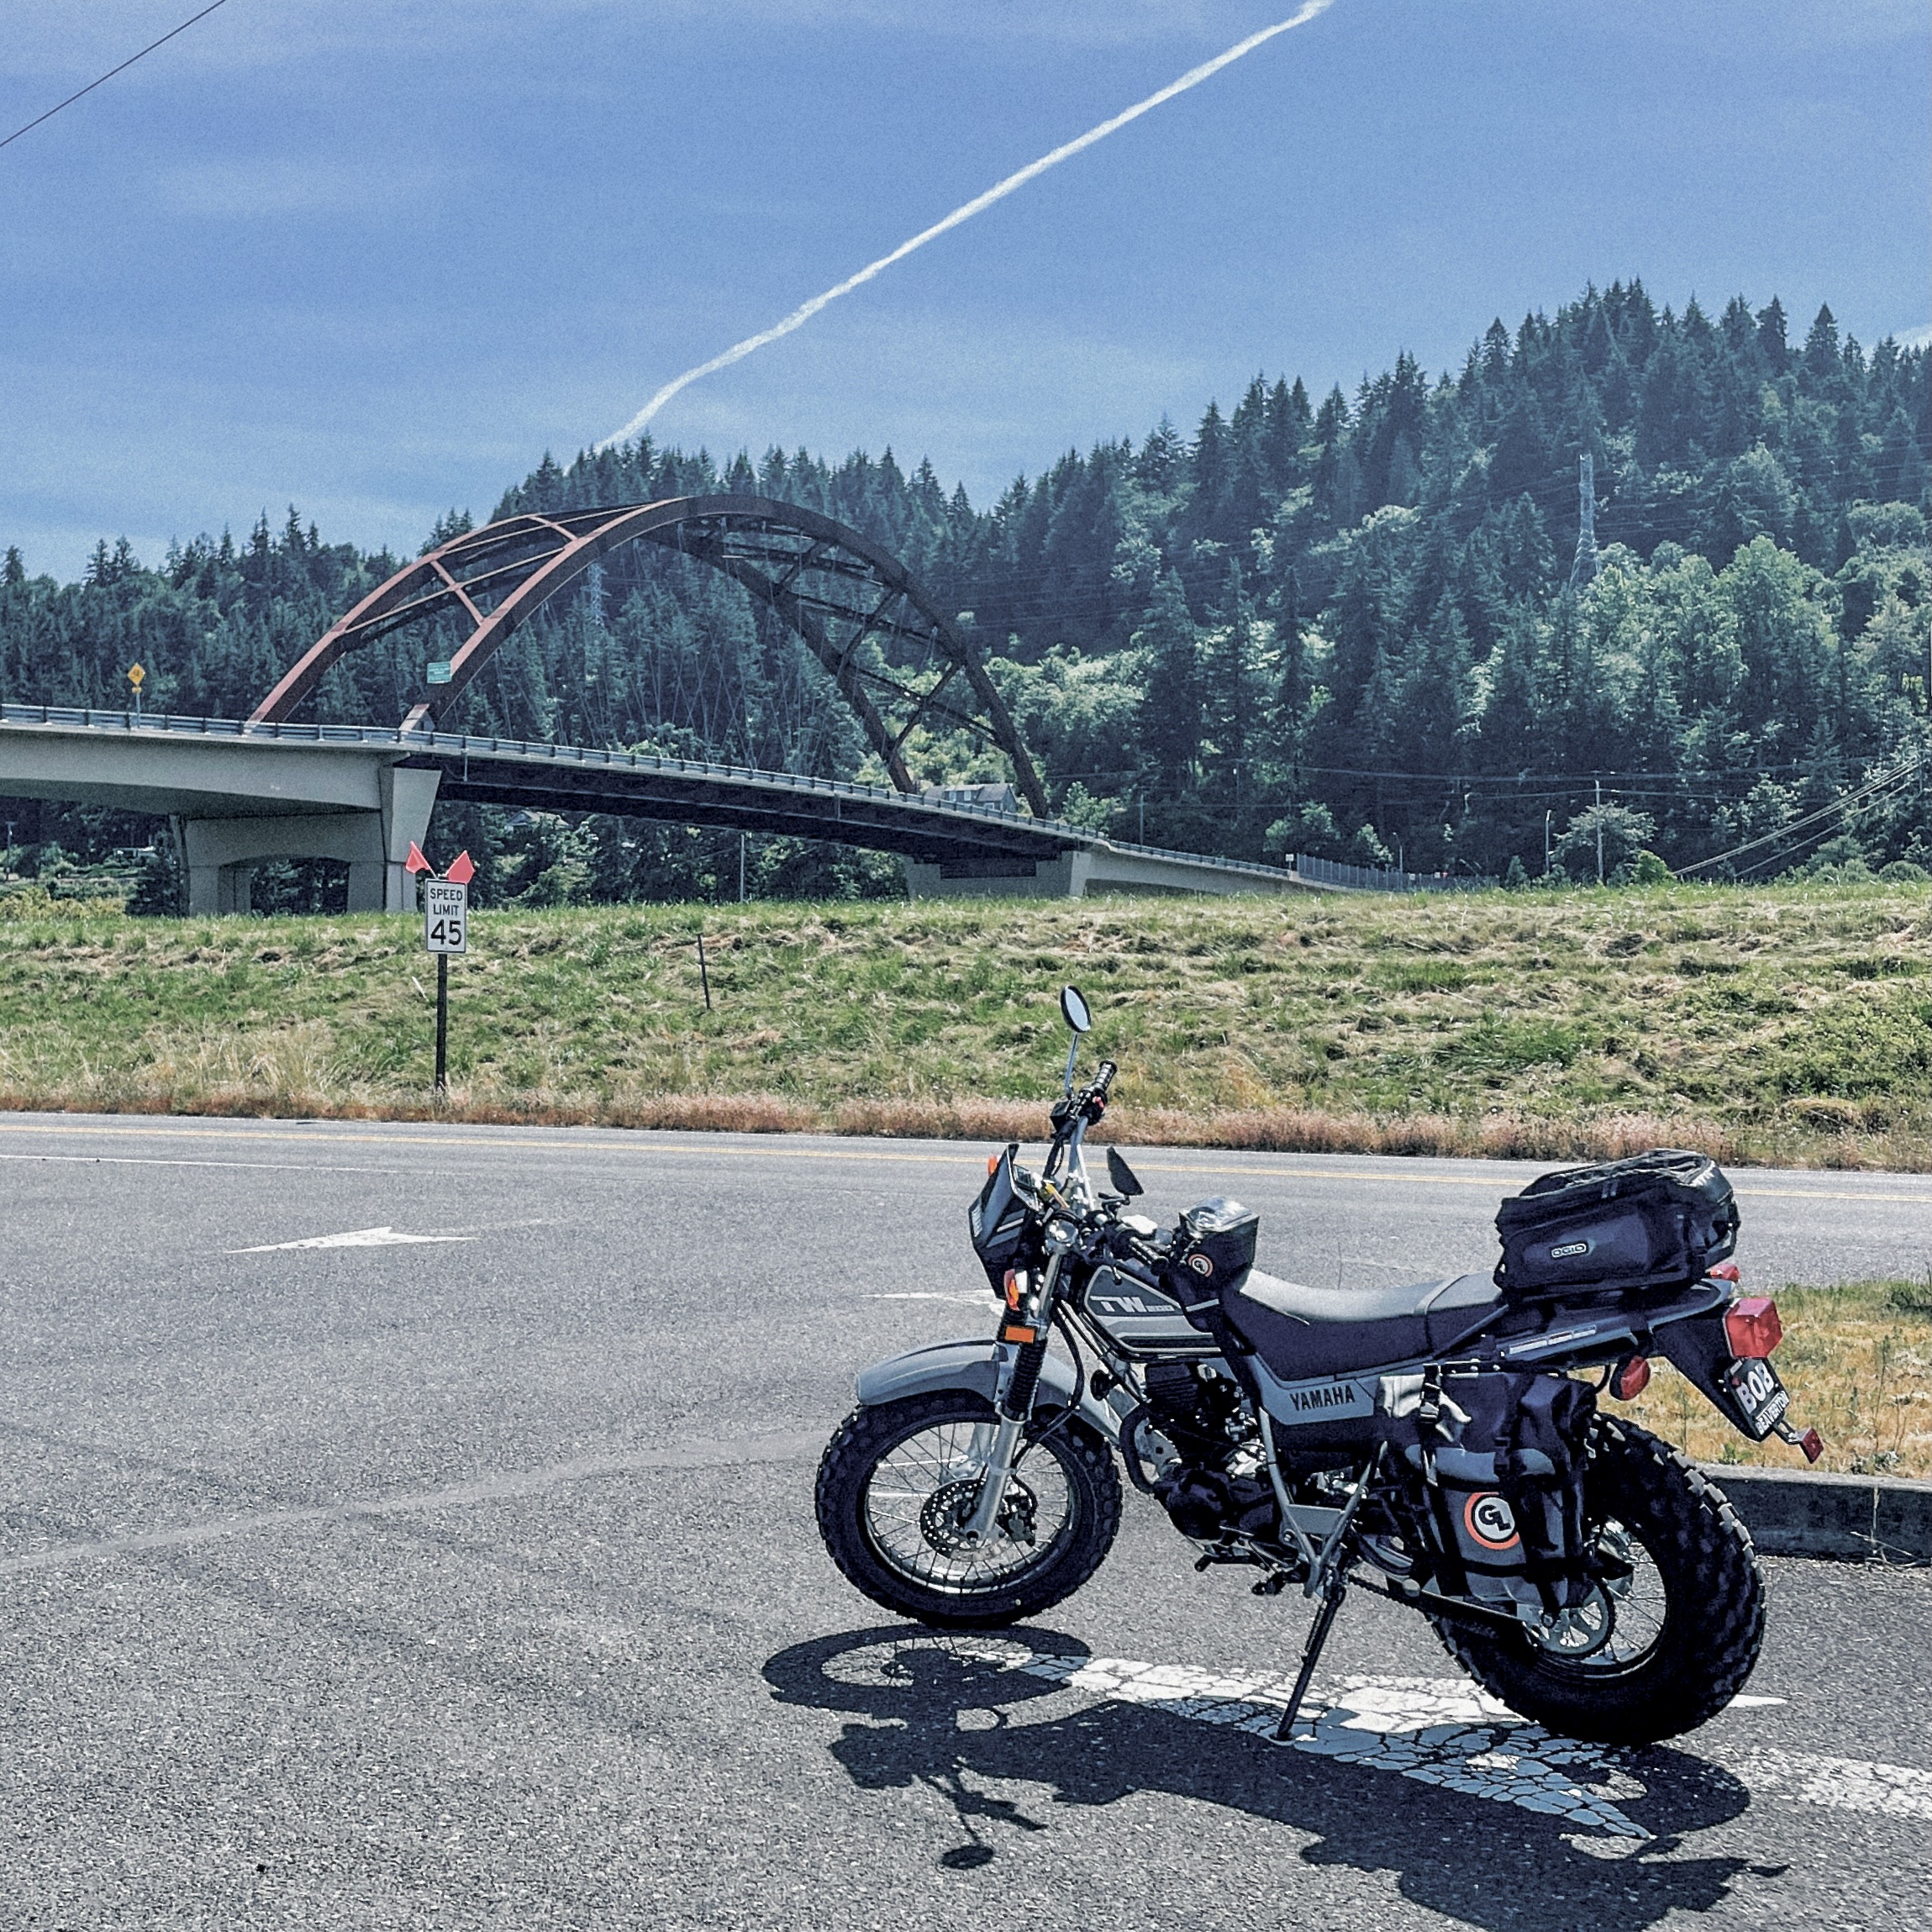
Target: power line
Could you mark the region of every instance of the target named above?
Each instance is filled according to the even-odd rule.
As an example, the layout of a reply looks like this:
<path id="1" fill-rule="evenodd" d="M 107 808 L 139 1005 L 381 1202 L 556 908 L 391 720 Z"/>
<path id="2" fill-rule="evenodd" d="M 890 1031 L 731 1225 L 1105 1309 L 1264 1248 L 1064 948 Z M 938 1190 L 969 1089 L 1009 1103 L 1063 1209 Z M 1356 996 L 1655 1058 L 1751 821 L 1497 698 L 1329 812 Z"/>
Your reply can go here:
<path id="1" fill-rule="evenodd" d="M 1761 850 L 1788 843 L 1794 835 L 1897 789 L 1919 771 L 1925 761 L 1921 754 L 1870 781 L 1865 786 L 1769 833 L 1710 857 L 1680 868 L 1678 876 L 1684 878 Z M 1748 870 L 1756 870 L 1766 861 L 1758 861 Z"/>
<path id="2" fill-rule="evenodd" d="M 211 3 L 131 56 L 0 140 L 0 149 L 3 149 L 174 39 L 226 3 L 226 0 L 213 0 Z"/>

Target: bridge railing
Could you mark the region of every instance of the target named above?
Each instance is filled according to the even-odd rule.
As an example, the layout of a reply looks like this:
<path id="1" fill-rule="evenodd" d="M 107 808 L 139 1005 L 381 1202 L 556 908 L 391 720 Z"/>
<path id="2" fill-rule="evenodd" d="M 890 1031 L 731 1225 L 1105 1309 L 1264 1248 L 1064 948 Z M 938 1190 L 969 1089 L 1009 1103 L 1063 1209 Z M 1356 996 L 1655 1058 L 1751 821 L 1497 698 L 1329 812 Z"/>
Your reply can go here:
<path id="1" fill-rule="evenodd" d="M 971 800 L 935 801 L 868 783 L 636 751 L 389 727 L 287 722 L 267 723 L 118 710 L 0 703 L 0 724 L 299 745 L 374 746 L 448 759 L 495 757 L 578 767 L 686 776 L 775 789 L 843 798 L 904 812 L 952 819 L 965 818 L 1024 828 L 1066 845 L 1106 847 L 1124 855 L 1283 882 L 1292 879 L 1357 889 L 1397 891 L 1466 889 L 1480 882 L 1375 871 L 1305 857 L 1292 859 L 1288 867 L 1128 841 L 1058 819 L 1040 819 L 1016 807 Z"/>

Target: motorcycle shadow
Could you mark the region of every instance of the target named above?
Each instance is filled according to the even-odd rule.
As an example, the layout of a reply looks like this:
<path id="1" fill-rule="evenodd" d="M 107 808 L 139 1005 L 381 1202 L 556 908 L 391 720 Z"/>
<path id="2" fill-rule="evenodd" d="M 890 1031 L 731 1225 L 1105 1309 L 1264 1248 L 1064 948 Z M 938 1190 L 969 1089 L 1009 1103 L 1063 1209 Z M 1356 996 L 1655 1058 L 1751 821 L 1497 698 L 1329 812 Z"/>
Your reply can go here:
<path id="1" fill-rule="evenodd" d="M 1225 1707 L 1203 1723 L 1199 1698 L 1085 1695 L 1110 1669 L 1066 1634 L 1025 1626 L 987 1635 L 948 1635 L 899 1624 L 824 1637 L 777 1652 L 763 1671 L 779 1702 L 849 1715 L 830 1751 L 858 1788 L 879 1792 L 924 1786 L 950 1801 L 966 1841 L 940 1852 L 938 1863 L 958 1871 L 992 1866 L 1007 1848 L 1053 1829 L 1050 1819 L 967 1782 L 1047 1786 L 1052 1806 L 1105 1807 L 1137 1792 L 1155 1792 L 1224 1807 L 1312 1836 L 1298 1854 L 1305 1863 L 1394 1874 L 1408 1901 L 1500 1932 L 1648 1927 L 1676 1910 L 1705 1911 L 1726 1898 L 1745 1858 L 1676 1856 L 1687 1834 L 1726 1822 L 1748 1808 L 1749 1791 L 1724 1770 L 1663 1746 L 1631 1752 L 1574 1745 L 1519 1725 L 1445 1724 L 1402 1735 L 1386 1752 L 1342 1692 L 1295 1749 L 1275 1743 L 1265 1709 L 1245 1729 Z M 1527 1740 L 1540 1740 L 1548 1765 L 1516 1757 Z M 1062 1708 L 1029 1713 L 1026 1707 L 1055 1696 Z M 1369 1755 L 1352 1763 L 1336 1757 L 1358 1745 Z M 1557 1809 L 1566 1786 L 1577 1808 Z"/>

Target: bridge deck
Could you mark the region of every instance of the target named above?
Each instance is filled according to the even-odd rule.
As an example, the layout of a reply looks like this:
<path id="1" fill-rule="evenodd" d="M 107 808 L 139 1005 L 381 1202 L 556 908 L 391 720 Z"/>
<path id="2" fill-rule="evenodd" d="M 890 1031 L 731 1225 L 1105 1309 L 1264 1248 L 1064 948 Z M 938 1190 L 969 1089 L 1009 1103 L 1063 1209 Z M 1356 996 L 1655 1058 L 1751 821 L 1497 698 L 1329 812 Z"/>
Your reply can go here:
<path id="1" fill-rule="evenodd" d="M 1305 886 L 1295 873 L 1280 868 L 1116 841 L 1087 828 L 972 803 L 931 800 L 866 784 L 633 752 L 385 727 L 242 721 L 50 707 L 0 705 L 0 795 L 78 798 L 132 810 L 261 819 L 362 808 L 371 766 L 438 773 L 437 796 L 446 800 L 558 812 L 594 813 L 826 840 L 892 853 L 952 877 L 1003 878 L 1082 854 L 1082 877 L 1168 889 L 1282 891 Z M 291 774 L 303 767 L 301 784 L 265 775 L 264 752 Z M 117 741 L 128 752 L 167 752 L 165 762 L 105 755 Z M 344 771 L 340 787 L 328 780 L 329 768 Z"/>

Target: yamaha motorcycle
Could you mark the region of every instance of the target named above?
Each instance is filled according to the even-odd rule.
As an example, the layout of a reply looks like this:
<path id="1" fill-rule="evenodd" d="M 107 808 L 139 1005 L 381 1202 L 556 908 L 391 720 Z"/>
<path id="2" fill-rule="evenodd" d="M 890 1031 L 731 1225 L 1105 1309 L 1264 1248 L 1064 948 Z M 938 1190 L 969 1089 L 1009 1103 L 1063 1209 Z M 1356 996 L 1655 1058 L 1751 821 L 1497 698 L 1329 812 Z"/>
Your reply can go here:
<path id="1" fill-rule="evenodd" d="M 995 1156 L 968 1219 L 971 1242 L 1000 1306 L 994 1338 L 945 1342 L 877 1363 L 857 1378 L 857 1404 L 824 1451 L 815 1487 L 819 1526 L 834 1561 L 860 1591 L 895 1613 L 941 1629 L 991 1629 L 1044 1613 L 1093 1576 L 1117 1534 L 1126 1481 L 1159 1503 L 1193 1550 L 1196 1567 L 1251 1566 L 1261 1595 L 1298 1588 L 1315 1607 L 1279 1735 L 1287 1737 L 1345 1591 L 1363 1587 L 1421 1612 L 1472 1678 L 1521 1715 L 1580 1740 L 1640 1745 L 1694 1729 L 1724 1707 L 1748 1679 L 1763 1640 L 1765 1586 L 1749 1535 L 1718 1487 L 1674 1447 L 1603 1406 L 1640 1393 L 1661 1356 L 1754 1442 L 1775 1434 L 1815 1461 L 1822 1443 L 1787 1421 L 1788 1396 L 1769 1359 L 1782 1335 L 1774 1303 L 1739 1295 L 1736 1203 L 1721 1171 L 1703 1156 L 1671 1150 L 1545 1176 L 1502 1207 L 1497 1271 L 1397 1288 L 1316 1289 L 1277 1278 L 1254 1266 L 1259 1217 L 1227 1198 L 1201 1202 L 1165 1230 L 1129 1206 L 1145 1191 L 1117 1149 L 1107 1150 L 1105 1188 L 1088 1176 L 1083 1141 L 1106 1110 L 1114 1063 L 1077 1090 L 1074 1074 L 1091 1012 L 1071 986 L 1061 997 L 1072 1036 L 1044 1161 L 1028 1168 L 1016 1142 Z"/>

